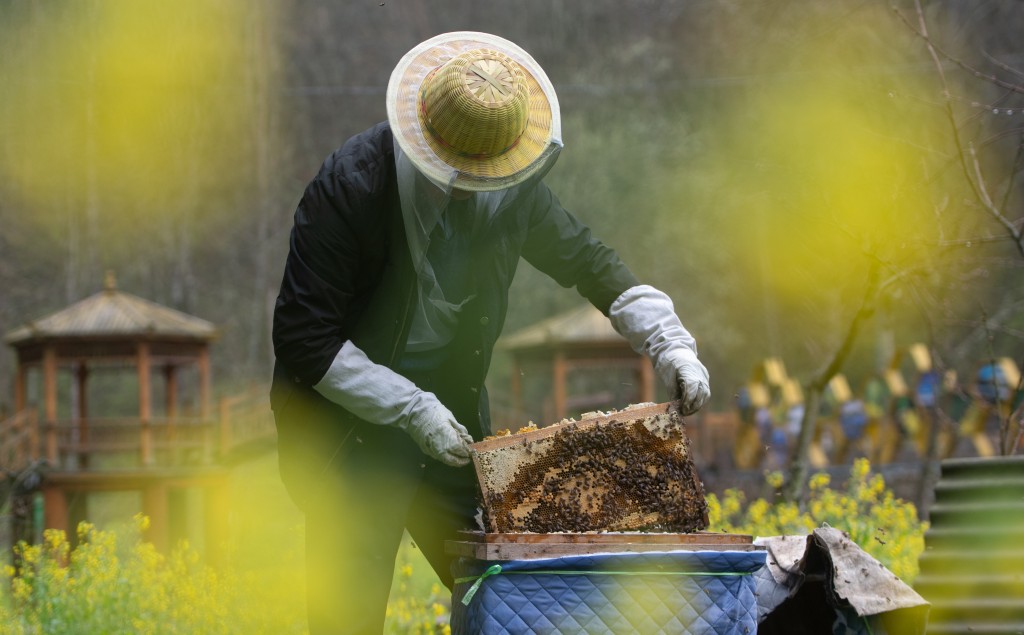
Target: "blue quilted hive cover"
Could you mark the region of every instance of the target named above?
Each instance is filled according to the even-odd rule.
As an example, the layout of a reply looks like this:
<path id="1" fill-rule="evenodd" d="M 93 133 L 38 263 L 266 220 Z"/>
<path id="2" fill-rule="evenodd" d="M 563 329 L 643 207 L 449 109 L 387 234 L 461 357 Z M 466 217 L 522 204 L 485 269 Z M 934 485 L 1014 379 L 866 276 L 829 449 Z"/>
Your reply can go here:
<path id="1" fill-rule="evenodd" d="M 545 559 L 489 562 L 460 557 L 452 566 L 456 581 L 453 592 L 451 627 L 454 634 L 606 633 L 751 635 L 757 631 L 757 603 L 753 573 L 765 565 L 765 551 L 675 551 L 584 555 Z"/>

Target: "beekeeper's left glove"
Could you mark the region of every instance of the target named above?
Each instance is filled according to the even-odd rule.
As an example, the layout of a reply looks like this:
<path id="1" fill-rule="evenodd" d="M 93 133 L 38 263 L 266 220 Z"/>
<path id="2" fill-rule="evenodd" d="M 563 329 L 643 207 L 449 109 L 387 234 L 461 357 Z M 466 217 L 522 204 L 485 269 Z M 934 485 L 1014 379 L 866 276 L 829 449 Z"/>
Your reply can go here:
<path id="1" fill-rule="evenodd" d="M 683 415 L 691 414 L 701 408 L 710 396 L 709 378 L 707 370 L 697 357 L 695 340 L 681 323 L 675 312 L 671 299 L 664 293 L 648 285 L 638 285 L 627 290 L 614 301 L 609 310 L 609 317 L 614 328 L 629 341 L 634 351 L 648 355 L 654 366 L 656 373 L 668 388 L 672 399 L 679 399 Z"/>

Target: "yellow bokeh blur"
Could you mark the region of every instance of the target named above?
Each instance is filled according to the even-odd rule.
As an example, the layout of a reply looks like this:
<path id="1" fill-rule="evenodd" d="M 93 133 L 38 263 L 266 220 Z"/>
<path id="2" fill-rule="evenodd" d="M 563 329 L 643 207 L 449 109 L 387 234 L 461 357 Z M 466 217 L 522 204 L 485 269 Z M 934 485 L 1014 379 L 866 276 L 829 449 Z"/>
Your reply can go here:
<path id="1" fill-rule="evenodd" d="M 759 43 L 758 67 L 735 70 L 747 74 L 715 117 L 718 142 L 708 147 L 709 175 L 727 175 L 726 185 L 715 198 L 734 219 L 728 238 L 733 265 L 784 309 L 837 297 L 858 298 L 873 262 L 882 263 L 884 275 L 924 268 L 936 241 L 937 214 L 950 183 L 932 180 L 948 163 L 949 126 L 940 108 L 910 96 L 937 94 L 936 76 L 926 67 L 908 62 L 914 50 L 907 48 L 904 28 L 880 7 L 844 14 L 839 6 L 821 5 L 798 13 L 805 24 L 791 28 L 805 37 Z M 930 189 L 938 184 L 945 188 L 941 193 Z"/>
<path id="2" fill-rule="evenodd" d="M 91 207 L 105 230 L 168 214 L 168 208 L 189 208 L 216 179 L 231 180 L 235 172 L 228 169 L 246 144 L 246 124 L 257 100 L 266 96 L 252 93 L 256 76 L 266 71 L 255 64 L 254 26 L 266 26 L 260 14 L 244 2 L 159 2 L 151 0 L 107 0 L 39 3 L 8 10 L 8 19 L 0 28 L 5 54 L 0 57 L 0 73 L 7 95 L 0 103 L 0 119 L 5 127 L 0 155 L 0 175 L 7 193 L 26 207 L 43 227 L 60 224 L 67 209 Z"/>

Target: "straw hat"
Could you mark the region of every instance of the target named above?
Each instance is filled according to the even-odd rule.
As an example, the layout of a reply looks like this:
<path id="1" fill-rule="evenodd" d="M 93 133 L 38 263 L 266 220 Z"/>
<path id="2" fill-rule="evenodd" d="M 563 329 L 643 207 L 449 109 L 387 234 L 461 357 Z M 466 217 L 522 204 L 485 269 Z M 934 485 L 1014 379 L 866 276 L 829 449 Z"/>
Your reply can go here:
<path id="1" fill-rule="evenodd" d="M 439 184 L 472 191 L 484 191 L 502 189 L 523 181 L 541 168 L 552 147 L 561 145 L 560 114 L 554 90 L 545 73 L 532 57 L 515 44 L 497 36 L 475 32 L 453 32 L 436 36 L 415 47 L 402 58 L 392 73 L 387 92 L 388 117 L 396 141 L 418 170 Z"/>

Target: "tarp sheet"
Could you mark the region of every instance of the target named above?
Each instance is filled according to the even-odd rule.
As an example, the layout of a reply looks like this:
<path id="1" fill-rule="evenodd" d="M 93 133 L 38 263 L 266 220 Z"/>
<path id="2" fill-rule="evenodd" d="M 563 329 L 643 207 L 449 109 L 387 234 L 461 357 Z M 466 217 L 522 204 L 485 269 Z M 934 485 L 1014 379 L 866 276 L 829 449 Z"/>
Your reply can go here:
<path id="1" fill-rule="evenodd" d="M 453 593 L 451 628 L 454 634 L 585 633 L 667 633 L 680 634 L 751 635 L 757 631 L 758 606 L 753 573 L 765 565 L 765 551 L 677 551 L 586 555 L 546 559 L 499 562 L 488 562 L 464 558 L 457 560 L 453 566 L 456 583 Z"/>
<path id="2" fill-rule="evenodd" d="M 833 635 L 919 635 L 925 632 L 929 605 L 923 598 L 838 529 L 826 525 L 805 536 L 780 536 L 759 538 L 754 542 L 767 549 L 767 564 L 755 574 L 762 634 L 829 633 Z"/>

